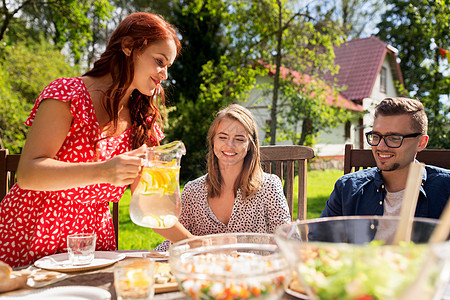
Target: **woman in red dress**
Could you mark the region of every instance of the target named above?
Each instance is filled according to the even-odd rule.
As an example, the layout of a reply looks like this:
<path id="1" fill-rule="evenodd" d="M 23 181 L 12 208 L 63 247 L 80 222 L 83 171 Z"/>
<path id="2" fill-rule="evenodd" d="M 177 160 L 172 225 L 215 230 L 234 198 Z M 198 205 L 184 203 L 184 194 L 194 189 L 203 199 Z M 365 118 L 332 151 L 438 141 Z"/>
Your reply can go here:
<path id="1" fill-rule="evenodd" d="M 97 250 L 116 250 L 113 226 L 108 202 L 118 202 L 127 186 L 134 183 L 141 168 L 141 156 L 148 145 L 157 145 L 164 136 L 159 126 L 161 119 L 159 104 L 164 105 L 164 94 L 160 83 L 167 78 L 167 70 L 173 63 L 182 46 L 173 27 L 159 16 L 148 13 L 134 13 L 123 20 L 111 36 L 105 51 L 95 63 L 93 68 L 81 77 L 57 79 L 48 85 L 38 97 L 26 124 L 31 126 L 21 157 L 17 174 L 17 182 L 0 204 L 0 260 L 14 267 L 27 265 L 44 256 L 66 251 L 66 236 L 74 233 L 95 232 L 97 236 Z"/>

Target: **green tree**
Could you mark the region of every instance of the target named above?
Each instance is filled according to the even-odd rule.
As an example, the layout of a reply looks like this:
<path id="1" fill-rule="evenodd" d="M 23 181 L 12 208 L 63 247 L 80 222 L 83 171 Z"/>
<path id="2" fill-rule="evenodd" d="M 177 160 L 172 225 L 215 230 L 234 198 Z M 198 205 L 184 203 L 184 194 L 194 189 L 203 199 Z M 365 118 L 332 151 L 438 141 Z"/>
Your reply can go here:
<path id="1" fill-rule="evenodd" d="M 58 77 L 66 77 L 77 76 L 79 73 L 78 67 L 71 67 L 66 61 L 67 58 L 57 49 L 52 45 L 42 39 L 40 42 L 19 42 L 9 46 L 4 50 L 5 54 L 4 69 L 8 72 L 10 85 L 12 90 L 20 95 L 21 100 L 33 103 L 39 94 L 45 86 Z"/>
<path id="2" fill-rule="evenodd" d="M 0 64 L 0 148 L 7 148 L 12 153 L 20 153 L 25 141 L 25 137 L 27 130 L 26 126 L 22 123 L 25 121 L 27 113 L 31 110 L 31 104 L 20 100 L 20 94 L 12 90 L 9 81 L 8 72 L 4 69 L 2 64 Z"/>
<path id="3" fill-rule="evenodd" d="M 307 7 L 296 8 L 296 12 L 290 9 L 287 4 L 276 0 L 278 15 L 274 20 L 274 24 L 277 29 L 275 42 L 276 48 L 274 57 L 276 70 L 274 77 L 272 107 L 271 105 L 270 143 L 274 145 L 276 140 L 277 110 L 277 95 L 281 92 L 280 116 L 288 117 L 286 123 L 292 126 L 282 127 L 284 131 L 295 133 L 298 123 L 302 122 L 300 137 L 296 143 L 302 145 L 308 137 L 312 138 L 321 129 L 336 125 L 338 120 L 344 118 L 337 107 L 329 106 L 326 101 L 324 83 L 319 79 L 325 72 L 335 72 L 334 59 L 334 47 L 343 41 L 343 32 L 338 28 L 338 23 L 332 20 L 329 11 L 322 15 L 319 9 L 314 13 L 310 12 Z M 285 78 L 281 78 L 280 70 L 283 66 L 300 74 L 300 80 L 290 72 Z M 321 111 L 328 111 L 328 118 L 313 118 L 313 115 L 319 115 Z M 312 79 L 305 84 L 302 78 L 307 73 Z M 280 90 L 280 81 L 284 87 Z"/>
<path id="4" fill-rule="evenodd" d="M 349 40 L 361 37 L 368 28 L 375 20 L 380 13 L 384 8 L 384 4 L 382 0 L 346 0 L 336 1 L 333 5 L 330 1 L 324 0 L 316 6 L 321 10 L 325 10 L 322 7 L 328 8 L 334 19 L 340 23 L 343 31 Z"/>
<path id="5" fill-rule="evenodd" d="M 315 83 L 310 85 L 310 81 L 303 78 L 296 83 L 292 84 L 282 84 L 280 90 L 282 93 L 282 99 L 287 99 L 287 101 L 282 101 L 282 106 L 284 102 L 291 107 L 282 111 L 280 120 L 282 121 L 280 133 L 281 137 L 290 140 L 295 144 L 302 145 L 313 145 L 315 137 L 322 131 L 333 128 L 347 120 L 356 119 L 358 115 L 338 106 L 330 105 L 329 98 L 334 97 L 335 101 L 338 102 L 338 90 L 333 91 L 328 84 L 317 79 Z"/>
<path id="6" fill-rule="evenodd" d="M 99 20 L 104 21 L 99 23 L 94 23 L 97 27 L 105 25 L 106 18 L 108 17 L 112 7 L 107 0 L 60 0 L 56 1 L 50 0 L 18 0 L 16 1 L 1 1 L 0 6 L 0 41 L 3 40 L 8 29 L 12 24 L 25 22 L 27 27 L 32 27 L 39 30 L 44 33 L 46 39 L 51 39 L 54 44 L 61 50 L 67 43 L 76 62 L 81 58 L 81 49 L 88 46 L 88 42 L 92 39 L 92 33 L 91 20 L 94 16 Z M 11 40 L 16 37 L 10 35 Z"/>
<path id="7" fill-rule="evenodd" d="M 205 71 L 205 78 L 209 78 L 204 83 L 203 92 L 209 94 L 202 97 L 223 103 L 236 102 L 245 98 L 250 90 L 257 86 L 256 77 L 269 74 L 265 66 L 273 70 L 272 84 L 258 87 L 269 92 L 272 97 L 270 131 L 270 143 L 275 144 L 280 116 L 285 115 L 299 97 L 291 97 L 294 93 L 285 93 L 279 89 L 281 85 L 288 85 L 292 87 L 292 91 L 300 92 L 298 83 L 293 78 L 293 74 L 286 73 L 281 75 L 281 68 L 293 70 L 301 74 L 305 73 L 317 78 L 326 72 L 336 70 L 333 63 L 334 55 L 334 46 L 343 41 L 342 33 L 336 23 L 332 21 L 329 14 L 322 14 L 317 10 L 311 13 L 308 7 L 297 7 L 290 1 L 251 1 L 235 0 L 224 3 L 214 12 L 222 15 L 224 22 L 224 32 L 229 41 L 226 56 L 218 65 Z M 323 126 L 323 122 L 319 124 L 315 123 L 315 119 L 307 120 L 306 111 L 296 115 L 297 120 L 306 120 L 312 127 Z M 304 92 L 313 101 L 319 102 L 321 98 Z M 311 81 L 309 85 L 318 83 L 320 81 Z M 286 127 L 284 131 L 294 130 Z M 338 117 L 337 113 L 329 115 Z M 195 10 L 195 4 L 190 7 Z M 326 125 L 333 125 L 332 121 Z M 306 134 L 313 134 L 313 130 Z"/>
<path id="8" fill-rule="evenodd" d="M 213 12 L 213 8 L 205 3 L 194 12 L 188 9 L 186 4 L 181 1 L 178 5 L 173 7 L 170 20 L 180 31 L 182 38 L 183 49 L 179 58 L 170 71 L 173 82 L 173 88 L 170 93 L 173 97 L 173 104 L 176 105 L 178 100 L 183 98 L 189 101 L 197 102 L 200 92 L 200 87 L 203 82 L 201 73 L 204 65 L 211 61 L 215 63 L 219 62 L 221 56 L 226 52 L 227 41 L 223 35 L 222 27 L 223 21 L 221 15 Z"/>
<path id="9" fill-rule="evenodd" d="M 52 81 L 58 77 L 73 76 L 77 74 L 77 68 L 71 67 L 65 60 L 67 59 L 60 52 L 47 42 L 43 41 L 37 43 L 32 41 L 26 42 L 20 42 L 3 49 L 3 59 L 0 59 L 0 132 L 1 146 L 9 149 L 11 153 L 20 153 L 25 141 L 28 128 L 23 124 L 31 111 L 32 105 L 42 89 Z"/>
<path id="10" fill-rule="evenodd" d="M 438 47 L 450 49 L 450 33 L 449 29 L 450 17 L 450 1 L 446 0 L 437 1 L 425 0 L 415 0 L 411 1 L 401 0 L 387 0 L 388 9 L 382 17 L 382 21 L 378 25 L 379 31 L 378 36 L 383 40 L 399 49 L 400 64 L 403 75 L 405 88 L 409 91 L 411 96 L 420 99 L 425 105 L 429 120 L 429 132 L 430 138 L 429 147 L 438 148 L 450 148 L 450 130 L 449 125 L 450 107 L 442 101 L 443 96 L 450 97 L 450 71 L 448 62 L 440 59 Z"/>

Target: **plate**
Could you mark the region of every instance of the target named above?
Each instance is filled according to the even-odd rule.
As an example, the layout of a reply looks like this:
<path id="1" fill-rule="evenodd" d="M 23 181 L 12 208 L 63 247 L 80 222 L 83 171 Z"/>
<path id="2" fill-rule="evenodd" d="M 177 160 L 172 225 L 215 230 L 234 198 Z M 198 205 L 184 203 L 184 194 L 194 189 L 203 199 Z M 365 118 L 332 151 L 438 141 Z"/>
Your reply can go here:
<path id="1" fill-rule="evenodd" d="M 169 256 L 168 252 L 159 252 L 151 250 L 143 251 L 138 251 L 122 250 L 121 253 L 125 253 L 127 257 L 144 257 L 152 259 L 150 260 L 161 262 L 168 261 Z"/>
<path id="2" fill-rule="evenodd" d="M 142 256 L 145 257 L 152 259 L 152 260 L 161 262 L 168 261 L 169 255 L 169 253 L 167 252 L 149 252 Z"/>
<path id="3" fill-rule="evenodd" d="M 299 299 L 310 299 L 308 295 L 301 293 L 295 291 L 288 288 L 287 289 L 286 287 L 285 292 L 288 294 Z"/>
<path id="4" fill-rule="evenodd" d="M 28 277 L 27 281 L 27 285 L 32 288 L 38 288 L 55 283 L 64 279 L 68 276 L 68 275 L 69 274 L 39 269 L 34 272 L 31 273 Z"/>
<path id="5" fill-rule="evenodd" d="M 13 296 L 7 296 L 3 299 L 19 300 L 17 299 L 26 300 L 62 300 L 60 299 L 69 300 L 111 300 L 111 294 L 106 290 L 97 287 L 85 286 L 59 286 L 61 287 L 48 288 L 48 289 L 28 291 L 22 294 L 17 294 Z"/>
<path id="6" fill-rule="evenodd" d="M 107 291 L 103 289 L 97 287 L 83 286 L 62 286 L 60 287 L 51 288 L 42 292 L 37 293 L 33 295 L 33 299 L 40 299 L 44 300 L 51 299 L 63 299 L 61 298 L 68 299 L 92 300 L 107 300 L 111 299 L 111 294 Z"/>
<path id="7" fill-rule="evenodd" d="M 56 254 L 44 257 L 36 261 L 34 265 L 39 268 L 49 270 L 63 272 L 74 272 L 90 270 L 96 269 L 111 265 L 120 260 L 121 260 L 127 256 L 122 253 L 113 252 L 107 251 L 96 251 L 94 259 L 90 264 L 75 266 L 71 264 L 68 258 L 68 253 L 64 253 Z"/>

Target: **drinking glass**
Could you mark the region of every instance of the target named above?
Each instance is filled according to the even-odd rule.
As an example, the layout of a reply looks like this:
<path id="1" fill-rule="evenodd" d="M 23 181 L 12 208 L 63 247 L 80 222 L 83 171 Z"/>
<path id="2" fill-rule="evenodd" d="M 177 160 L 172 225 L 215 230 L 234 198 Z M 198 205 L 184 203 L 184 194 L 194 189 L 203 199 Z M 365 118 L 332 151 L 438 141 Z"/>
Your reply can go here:
<path id="1" fill-rule="evenodd" d="M 72 234 L 67 237 L 67 244 L 69 260 L 73 266 L 79 265 L 83 265 L 90 264 L 94 260 L 96 243 L 96 233 L 81 233 L 79 234 Z"/>
<path id="2" fill-rule="evenodd" d="M 117 263 L 114 268 L 114 284 L 118 300 L 143 300 L 152 299 L 154 295 L 154 261 L 147 258 L 135 258 L 133 259 L 128 259 Z"/>

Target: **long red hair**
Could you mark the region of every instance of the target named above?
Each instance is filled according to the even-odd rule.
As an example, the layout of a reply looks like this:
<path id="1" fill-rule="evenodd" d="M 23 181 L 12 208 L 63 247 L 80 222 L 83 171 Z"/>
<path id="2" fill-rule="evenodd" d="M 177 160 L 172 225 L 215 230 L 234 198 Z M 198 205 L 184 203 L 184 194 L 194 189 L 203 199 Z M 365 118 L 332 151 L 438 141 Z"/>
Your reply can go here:
<path id="1" fill-rule="evenodd" d="M 119 104 L 121 100 L 130 86 L 134 77 L 134 64 L 133 59 L 134 55 L 142 52 L 154 42 L 158 41 L 172 39 L 175 43 L 178 56 L 181 49 L 181 44 L 176 31 L 173 26 L 164 20 L 161 16 L 149 13 L 139 12 L 130 15 L 121 22 L 112 34 L 107 45 L 106 49 L 98 60 L 94 63 L 94 67 L 89 71 L 84 74 L 84 76 L 100 77 L 105 75 L 110 74 L 112 78 L 112 83 L 105 93 L 103 105 L 109 116 L 110 120 L 109 125 L 113 125 L 114 133 L 117 128 L 118 120 Z M 158 139 L 153 129 L 155 122 L 162 123 L 162 119 L 159 107 L 164 107 L 165 103 L 164 90 L 162 88 L 156 89 L 152 96 L 146 96 L 135 89 L 129 102 L 129 107 L 132 126 L 132 145 L 133 149 L 140 147 L 144 143 L 148 143 L 151 135 L 158 144 Z M 131 49 L 131 55 L 127 56 L 122 50 L 124 46 Z M 150 115 L 152 124 L 148 124 L 147 119 Z"/>

